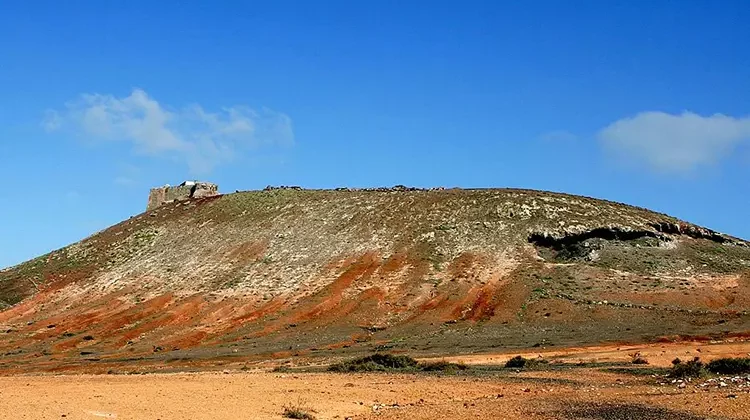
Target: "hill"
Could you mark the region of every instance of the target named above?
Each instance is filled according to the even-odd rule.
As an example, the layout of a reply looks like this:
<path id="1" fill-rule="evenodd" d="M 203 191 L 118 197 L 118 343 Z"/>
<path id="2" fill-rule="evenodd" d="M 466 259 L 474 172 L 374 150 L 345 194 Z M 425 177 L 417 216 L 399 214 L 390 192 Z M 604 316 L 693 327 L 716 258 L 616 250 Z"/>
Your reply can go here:
<path id="1" fill-rule="evenodd" d="M 171 369 L 293 356 L 327 357 L 381 350 L 437 355 L 544 346 L 575 346 L 605 342 L 639 342 L 689 337 L 720 338 L 743 336 L 750 328 L 750 243 L 641 208 L 590 198 L 538 191 L 503 189 L 471 190 L 316 190 L 274 189 L 231 194 L 167 204 L 134 217 L 72 245 L 0 272 L 0 332 L 1 372 L 85 370 L 95 372 L 138 366 Z"/>

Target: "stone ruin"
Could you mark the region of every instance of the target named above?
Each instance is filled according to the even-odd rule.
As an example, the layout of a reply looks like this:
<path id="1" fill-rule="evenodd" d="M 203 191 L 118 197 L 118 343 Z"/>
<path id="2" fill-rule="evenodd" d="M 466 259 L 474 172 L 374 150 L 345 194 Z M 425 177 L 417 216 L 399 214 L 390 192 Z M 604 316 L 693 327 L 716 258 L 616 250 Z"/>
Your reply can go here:
<path id="1" fill-rule="evenodd" d="M 161 187 L 151 188 L 146 211 L 152 210 L 166 203 L 188 200 L 194 198 L 198 198 L 209 197 L 219 195 L 218 186 L 212 183 L 196 181 L 186 181 L 177 186 L 166 185 Z"/>

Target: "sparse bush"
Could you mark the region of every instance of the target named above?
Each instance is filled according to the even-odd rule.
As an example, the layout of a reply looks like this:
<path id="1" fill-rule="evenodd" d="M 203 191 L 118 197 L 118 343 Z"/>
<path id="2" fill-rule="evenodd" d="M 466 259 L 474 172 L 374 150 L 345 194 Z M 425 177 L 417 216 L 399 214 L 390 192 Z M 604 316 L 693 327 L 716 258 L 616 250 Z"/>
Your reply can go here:
<path id="1" fill-rule="evenodd" d="M 541 365 L 545 365 L 549 363 L 547 360 L 541 358 L 533 359 L 528 359 L 519 355 L 512 358 L 506 362 L 505 367 L 508 368 L 517 368 L 532 369 L 540 367 Z"/>
<path id="2" fill-rule="evenodd" d="M 316 417 L 310 412 L 315 411 L 309 408 L 304 407 L 302 402 L 298 400 L 297 404 L 284 405 L 283 410 L 282 416 L 290 419 L 311 420 L 316 420 Z"/>
<path id="3" fill-rule="evenodd" d="M 632 364 L 641 365 L 645 365 L 649 364 L 648 360 L 642 356 L 640 352 L 635 352 L 637 353 L 632 353 L 628 355 L 631 357 L 631 362 Z"/>
<path id="4" fill-rule="evenodd" d="M 420 363 L 418 366 L 421 371 L 431 372 L 440 371 L 448 373 L 455 373 L 456 371 L 469 369 L 467 365 L 463 363 L 453 363 L 443 360 L 441 361 L 424 363 Z"/>
<path id="5" fill-rule="evenodd" d="M 527 360 L 527 359 L 519 355 L 512 358 L 505 363 L 505 367 L 508 368 L 524 368 L 526 364 Z"/>
<path id="6" fill-rule="evenodd" d="M 396 370 L 416 370 L 418 363 L 416 360 L 408 356 L 402 355 L 397 356 L 389 354 L 384 354 L 376 353 L 376 354 L 352 360 L 346 361 L 329 366 L 328 370 L 334 372 L 366 372 Z"/>
<path id="7" fill-rule="evenodd" d="M 750 358 L 720 358 L 722 359 L 717 359 L 710 362 L 706 365 L 707 370 L 713 373 L 731 375 L 750 373 Z"/>
<path id="8" fill-rule="evenodd" d="M 283 365 L 277 365 L 279 366 L 275 366 L 272 370 L 272 372 L 277 373 L 286 373 L 291 371 L 291 369 L 289 366 Z"/>
<path id="9" fill-rule="evenodd" d="M 673 360 L 673 366 L 670 371 L 668 376 L 675 378 L 698 377 L 704 377 L 707 373 L 706 368 L 702 361 L 697 356 L 694 359 L 684 363 L 678 359 Z"/>
<path id="10" fill-rule="evenodd" d="M 419 363 L 410 356 L 385 354 L 375 353 L 377 354 L 330 365 L 327 371 L 336 372 L 374 372 L 391 371 L 414 372 L 422 371 L 427 372 L 436 372 L 440 371 L 448 373 L 453 373 L 468 369 L 468 366 L 462 363 L 453 363 L 445 361 L 441 361 L 424 363 Z"/>
<path id="11" fill-rule="evenodd" d="M 645 365 L 649 364 L 649 361 L 646 359 L 642 357 L 637 357 L 632 360 L 632 364 L 641 365 Z"/>
<path id="12" fill-rule="evenodd" d="M 299 408 L 293 407 L 284 407 L 283 415 L 285 418 L 294 419 L 311 420 L 315 420 L 315 416 L 310 413 Z"/>

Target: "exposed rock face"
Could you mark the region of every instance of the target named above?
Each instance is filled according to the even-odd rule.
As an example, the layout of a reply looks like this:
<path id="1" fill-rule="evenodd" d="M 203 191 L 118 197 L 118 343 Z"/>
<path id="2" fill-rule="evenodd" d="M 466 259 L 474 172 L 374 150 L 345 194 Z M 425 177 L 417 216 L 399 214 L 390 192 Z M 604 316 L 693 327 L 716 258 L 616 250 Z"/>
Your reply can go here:
<path id="1" fill-rule="evenodd" d="M 730 242 L 736 245 L 745 246 L 748 244 L 743 241 L 737 241 L 733 239 L 712 230 L 683 222 L 675 223 L 668 223 L 662 222 L 660 223 L 653 223 L 652 225 L 657 231 L 670 234 L 676 234 L 685 235 L 697 239 L 706 239 L 720 243 L 726 243 Z"/>
<path id="2" fill-rule="evenodd" d="M 152 210 L 166 203 L 177 201 L 182 201 L 194 198 L 204 198 L 218 195 L 218 186 L 212 183 L 193 181 L 186 181 L 178 186 L 173 187 L 168 185 L 151 189 L 146 211 Z"/>
<path id="3" fill-rule="evenodd" d="M 503 189 L 469 190 L 452 189 L 416 190 L 409 188 L 310 190 L 286 187 L 168 203 L 217 193 L 198 183 L 154 190 L 151 209 L 70 246 L 0 272 L 0 374 L 34 371 L 72 371 L 107 372 L 112 364 L 168 364 L 169 368 L 217 360 L 255 360 L 299 354 L 322 357 L 391 350 L 420 355 L 555 346 L 651 341 L 670 336 L 718 338 L 750 331 L 750 248 L 745 241 L 648 210 L 591 198 L 538 191 Z"/>

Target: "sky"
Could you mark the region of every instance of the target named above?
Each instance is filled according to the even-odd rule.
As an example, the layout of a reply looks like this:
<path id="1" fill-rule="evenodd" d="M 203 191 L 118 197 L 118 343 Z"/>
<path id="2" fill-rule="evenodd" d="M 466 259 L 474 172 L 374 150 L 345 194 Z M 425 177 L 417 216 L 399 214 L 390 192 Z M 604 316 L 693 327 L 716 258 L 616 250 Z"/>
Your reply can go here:
<path id="1" fill-rule="evenodd" d="M 218 183 L 222 192 L 257 189 L 270 185 L 298 185 L 308 188 L 392 186 L 398 184 L 422 187 L 516 187 L 568 192 L 645 207 L 750 240 L 750 27 L 750 1 L 573 0 L 569 1 L 229 1 L 7 1 L 0 2 L 0 268 L 58 249 L 145 210 L 148 188 L 195 178 Z"/>

